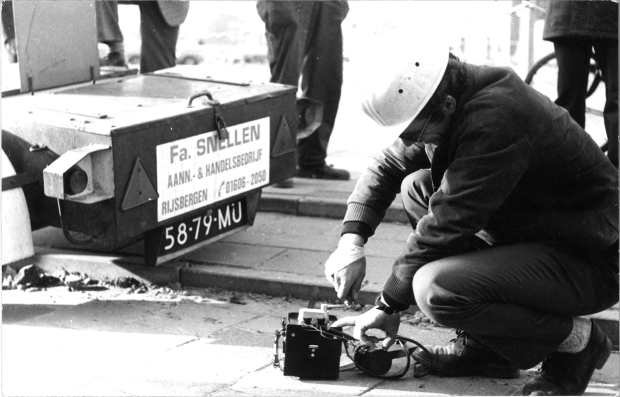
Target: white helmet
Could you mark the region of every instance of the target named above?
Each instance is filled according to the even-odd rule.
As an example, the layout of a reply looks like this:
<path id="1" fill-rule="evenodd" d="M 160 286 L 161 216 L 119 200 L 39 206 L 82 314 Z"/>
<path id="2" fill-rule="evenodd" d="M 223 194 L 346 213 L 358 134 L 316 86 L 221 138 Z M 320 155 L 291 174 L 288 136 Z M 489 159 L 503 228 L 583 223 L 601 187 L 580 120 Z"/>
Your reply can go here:
<path id="1" fill-rule="evenodd" d="M 447 66 L 449 57 L 449 49 L 447 45 L 426 38 L 417 40 L 415 34 L 400 35 L 396 43 L 387 37 L 381 40 L 383 44 L 372 52 L 373 61 L 370 65 L 367 61 L 365 66 L 369 66 L 362 101 L 362 110 L 381 126 L 392 127 L 401 126 L 405 127 L 412 122 L 427 103 L 437 88 L 443 76 Z M 397 49 L 389 45 L 394 43 Z"/>

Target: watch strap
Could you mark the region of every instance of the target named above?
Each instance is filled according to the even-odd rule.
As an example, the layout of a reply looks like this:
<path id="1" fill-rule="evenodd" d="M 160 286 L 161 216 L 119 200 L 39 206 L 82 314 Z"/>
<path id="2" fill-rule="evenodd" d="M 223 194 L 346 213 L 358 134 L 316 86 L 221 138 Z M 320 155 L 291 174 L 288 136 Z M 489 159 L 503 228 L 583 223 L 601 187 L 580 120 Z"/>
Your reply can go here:
<path id="1" fill-rule="evenodd" d="M 397 313 L 398 309 L 391 307 L 384 303 L 381 299 L 381 295 L 378 295 L 375 301 L 375 307 L 379 310 L 389 315 L 393 315 L 393 314 Z"/>

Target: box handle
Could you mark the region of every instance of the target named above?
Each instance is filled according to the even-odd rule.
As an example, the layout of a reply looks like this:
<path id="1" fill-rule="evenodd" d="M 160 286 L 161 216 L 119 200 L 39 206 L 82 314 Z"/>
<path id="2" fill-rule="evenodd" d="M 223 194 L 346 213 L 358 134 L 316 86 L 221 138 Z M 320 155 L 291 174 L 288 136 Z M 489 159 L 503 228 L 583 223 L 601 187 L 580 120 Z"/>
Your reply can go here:
<path id="1" fill-rule="evenodd" d="M 205 101 L 207 105 L 213 107 L 214 111 L 214 121 L 218 134 L 218 139 L 223 140 L 228 139 L 228 133 L 226 123 L 221 114 L 221 106 L 219 101 L 214 99 L 211 93 L 207 90 L 191 95 L 188 99 L 187 103 L 187 107 L 191 109 L 193 100 L 197 98 L 202 96 L 206 96 L 209 100 Z"/>

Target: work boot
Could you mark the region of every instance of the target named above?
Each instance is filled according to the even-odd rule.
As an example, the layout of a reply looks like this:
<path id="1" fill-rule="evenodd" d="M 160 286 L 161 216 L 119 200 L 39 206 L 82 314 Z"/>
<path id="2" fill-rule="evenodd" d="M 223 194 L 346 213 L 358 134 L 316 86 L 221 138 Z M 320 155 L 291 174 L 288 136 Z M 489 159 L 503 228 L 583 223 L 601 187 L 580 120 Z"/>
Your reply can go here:
<path id="1" fill-rule="evenodd" d="M 591 335 L 587 345 L 583 350 L 577 353 L 553 352 L 543 361 L 540 372 L 536 377 L 525 384 L 522 390 L 522 395 L 557 396 L 578 396 L 583 394 L 587 387 L 595 369 L 601 369 L 611 354 L 612 345 L 609 339 L 592 320 L 592 327 Z"/>
<path id="2" fill-rule="evenodd" d="M 125 59 L 124 54 L 118 51 L 110 51 L 104 58 L 100 59 L 100 66 L 107 66 L 124 67 L 128 67 Z"/>
<path id="3" fill-rule="evenodd" d="M 326 165 L 315 167 L 298 167 L 296 176 L 300 178 L 322 179 L 331 180 L 350 180 L 350 173 L 346 170 L 334 168 L 333 166 L 324 164 Z"/>
<path id="4" fill-rule="evenodd" d="M 462 331 L 457 331 L 457 338 L 451 340 L 447 346 L 424 346 L 429 352 L 431 357 L 421 349 L 416 349 L 412 354 L 412 358 L 426 367 L 430 367 L 432 357 L 432 366 L 431 373 L 448 377 L 469 376 L 482 376 L 494 378 L 509 379 L 519 378 L 520 369 L 491 349 L 483 345 L 469 335 Z"/>

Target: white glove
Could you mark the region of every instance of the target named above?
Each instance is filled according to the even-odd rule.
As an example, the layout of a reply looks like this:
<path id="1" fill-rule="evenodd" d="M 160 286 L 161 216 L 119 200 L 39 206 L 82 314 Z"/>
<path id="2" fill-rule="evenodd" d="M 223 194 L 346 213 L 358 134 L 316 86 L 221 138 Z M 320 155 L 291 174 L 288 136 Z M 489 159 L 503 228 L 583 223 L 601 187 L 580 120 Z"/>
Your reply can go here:
<path id="1" fill-rule="evenodd" d="M 343 242 L 342 239 L 339 243 L 338 247 L 331 255 L 325 264 L 325 273 L 328 281 L 333 284 L 333 275 L 340 270 L 346 267 L 352 263 L 364 257 L 364 248 L 359 246 L 354 245 L 348 242 Z"/>

